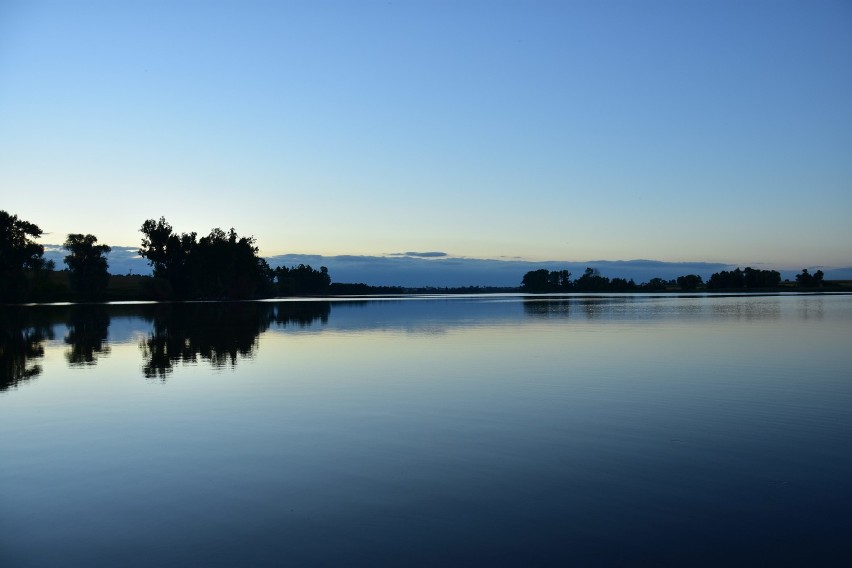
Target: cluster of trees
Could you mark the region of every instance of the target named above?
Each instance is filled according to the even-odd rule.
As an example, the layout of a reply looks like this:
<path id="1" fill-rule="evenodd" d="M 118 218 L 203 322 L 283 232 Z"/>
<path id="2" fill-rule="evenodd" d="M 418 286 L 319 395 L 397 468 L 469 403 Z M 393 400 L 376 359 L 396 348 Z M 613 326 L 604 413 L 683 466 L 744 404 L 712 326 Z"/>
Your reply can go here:
<path id="1" fill-rule="evenodd" d="M 96 237 L 90 234 L 69 234 L 63 246 L 70 253 L 63 259 L 69 270 L 69 282 L 72 289 L 78 296 L 84 299 L 94 299 L 100 297 L 105 290 L 109 281 L 108 263 L 105 255 L 111 251 L 111 247 L 104 244 L 98 245 Z"/>
<path id="2" fill-rule="evenodd" d="M 595 268 L 587 268 L 582 276 L 572 281 L 570 272 L 565 270 L 553 271 L 542 269 L 527 272 L 522 278 L 521 291 L 533 293 L 658 291 L 673 290 L 692 291 L 703 287 L 708 290 L 773 289 L 781 285 L 781 274 L 777 271 L 748 268 L 738 269 L 713 273 L 705 284 L 700 275 L 691 274 L 680 276 L 675 279 L 652 278 L 648 282 L 640 284 L 620 278 L 611 279 L 603 276 Z M 807 288 L 821 287 L 824 283 L 824 273 L 820 270 L 811 275 L 806 268 L 796 278 L 796 286 Z"/>
<path id="3" fill-rule="evenodd" d="M 43 232 L 37 225 L 20 219 L 16 216 L 0 209 L 0 300 L 11 301 L 26 301 L 29 297 L 29 292 L 34 286 L 34 280 L 40 280 L 46 270 L 50 270 L 54 267 L 43 259 L 44 247 L 34 241 L 42 236 Z"/>
<path id="4" fill-rule="evenodd" d="M 152 265 L 154 278 L 151 288 L 152 295 L 158 298 L 199 299 L 235 299 L 271 295 L 272 271 L 264 259 L 257 256 L 258 251 L 253 237 L 240 237 L 232 227 L 228 233 L 219 228 L 212 229 L 209 234 L 199 239 L 196 232 L 177 234 L 163 217 L 158 220 L 148 219 L 143 224 L 141 230 L 144 236 L 138 253 Z"/>
<path id="5" fill-rule="evenodd" d="M 533 293 L 590 292 L 619 292 L 642 291 L 664 289 L 673 283 L 656 278 L 644 284 L 637 285 L 632 279 L 628 280 L 623 278 L 609 278 L 601 275 L 598 269 L 588 267 L 579 278 L 571 281 L 571 272 L 566 270 L 552 271 L 541 269 L 528 272 L 522 278 L 521 291 Z"/>
<path id="6" fill-rule="evenodd" d="M 216 227 L 207 235 L 199 238 L 197 233 L 177 233 L 163 217 L 158 220 L 146 220 L 141 227 L 143 238 L 139 252 L 153 267 L 153 279 L 147 282 L 146 297 L 156 299 L 241 299 L 282 295 L 322 294 L 328 292 L 332 280 L 325 267 L 316 270 L 308 265 L 271 269 L 265 260 L 259 257 L 254 237 L 240 237 L 233 228 L 227 232 Z M 41 227 L 0 210 L 0 302 L 20 302 L 58 298 L 84 300 L 103 299 L 110 277 L 107 256 L 112 247 L 99 243 L 95 235 L 78 233 L 68 235 L 63 246 L 68 253 L 64 259 L 71 296 L 57 290 L 50 278 L 56 268 L 53 263 L 44 259 L 44 247 L 35 241 L 43 235 Z"/>
<path id="7" fill-rule="evenodd" d="M 144 236 L 139 254 L 153 266 L 154 280 L 151 293 L 158 298 L 199 299 L 239 299 L 280 295 L 301 295 L 326 293 L 332 282 L 326 266 L 316 270 L 308 265 L 271 269 L 266 260 L 258 256 L 258 250 L 253 237 L 240 237 L 232 227 L 228 232 L 215 227 L 207 236 L 198 238 L 196 232 L 177 234 L 163 217 L 156 221 L 151 219 L 144 222 L 141 229 Z"/>
<path id="8" fill-rule="evenodd" d="M 43 235 L 42 229 L 35 224 L 21 219 L 0 209 L 0 301 L 20 302 L 29 300 L 40 290 L 48 287 L 49 274 L 55 269 L 54 262 L 43 259 L 44 247 L 34 241 Z M 69 253 L 64 259 L 69 275 L 69 286 L 78 299 L 92 299 L 99 296 L 105 289 L 109 279 L 108 266 L 105 255 L 112 249 L 106 245 L 97 245 L 97 238 L 89 234 L 69 234 L 62 247 Z"/>
<path id="9" fill-rule="evenodd" d="M 824 274 L 821 270 L 817 270 L 812 276 L 807 269 L 803 269 L 801 273 L 796 276 L 796 281 L 799 286 L 808 288 L 817 287 L 821 287 L 823 284 Z"/>
<path id="10" fill-rule="evenodd" d="M 781 276 L 779 271 L 754 269 L 750 267 L 746 267 L 743 271 L 739 267 L 732 271 L 723 271 L 712 274 L 707 283 L 707 289 L 757 289 L 776 288 L 781 282 Z"/>
<path id="11" fill-rule="evenodd" d="M 307 265 L 301 264 L 290 268 L 280 266 L 274 270 L 278 295 L 286 296 L 297 295 L 311 295 L 326 294 L 330 291 L 331 283 L 331 278 L 326 267 L 322 266 L 318 271 Z"/>

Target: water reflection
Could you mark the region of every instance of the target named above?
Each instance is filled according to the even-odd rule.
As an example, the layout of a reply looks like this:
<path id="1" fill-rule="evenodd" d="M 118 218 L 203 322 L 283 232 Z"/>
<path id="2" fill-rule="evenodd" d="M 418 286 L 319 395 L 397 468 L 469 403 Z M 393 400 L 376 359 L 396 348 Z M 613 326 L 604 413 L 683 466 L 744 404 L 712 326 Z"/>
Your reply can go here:
<path id="1" fill-rule="evenodd" d="M 295 325 L 302 328 L 310 326 L 318 322 L 322 324 L 327 324 L 329 320 L 329 316 L 331 309 L 331 302 L 327 301 L 308 301 L 304 302 L 298 301 L 296 302 L 284 302 L 275 304 L 273 312 L 274 313 L 273 320 L 276 325 L 280 327 L 286 327 L 291 325 Z"/>
<path id="2" fill-rule="evenodd" d="M 316 321 L 327 322 L 330 310 L 330 302 L 292 302 L 276 304 L 249 302 L 213 303 L 159 304 L 150 306 L 146 312 L 145 318 L 152 322 L 152 331 L 140 345 L 144 358 L 143 373 L 146 378 L 158 378 L 164 381 L 177 364 L 195 364 L 200 360 L 208 362 L 215 368 L 234 367 L 240 359 L 254 357 L 260 335 L 274 324 L 280 326 L 297 325 L 301 327 L 309 326 Z"/>
<path id="3" fill-rule="evenodd" d="M 70 350 L 66 352 L 66 359 L 71 366 L 84 365 L 94 365 L 99 355 L 106 355 L 111 351 L 107 341 L 110 316 L 104 306 L 100 305 L 87 306 L 79 305 L 71 308 L 67 323 L 68 331 L 65 337 L 65 343 L 70 346 Z"/>
<path id="4" fill-rule="evenodd" d="M 361 303 L 333 301 L 36 307 L 0 312 L 3 384 L 0 402 L 0 556 L 11 566 L 267 566 L 285 559 L 298 566 L 380 565 L 695 565 L 722 565 L 759 559 L 766 565 L 832 565 L 852 534 L 851 385 L 852 297 L 609 297 L 580 295 L 547 297 L 401 298 Z M 186 375 L 163 386 L 139 377 L 141 369 L 154 380 Z"/>
<path id="5" fill-rule="evenodd" d="M 746 298 L 726 302 L 713 306 L 714 315 L 732 319 L 751 321 L 754 320 L 773 320 L 781 318 L 781 300 L 777 297 L 768 297 L 764 298 L 756 298 L 748 302 Z"/>
<path id="6" fill-rule="evenodd" d="M 581 314 L 588 320 L 657 320 L 661 318 L 689 320 L 712 319 L 759 320 L 773 320 L 781 318 L 783 298 L 776 296 L 767 297 L 742 295 L 736 296 L 688 296 L 666 295 L 644 296 L 634 295 L 612 296 L 533 296 L 524 298 L 524 314 L 536 318 L 567 318 Z M 822 299 L 815 300 L 796 298 L 802 304 L 798 315 L 803 318 L 813 317 L 818 319 L 822 314 Z"/>
<path id="7" fill-rule="evenodd" d="M 824 317 L 824 305 L 823 298 L 819 297 L 806 297 L 800 302 L 799 317 L 804 320 L 822 320 Z"/>
<path id="8" fill-rule="evenodd" d="M 554 317 L 567 318 L 570 314 L 571 301 L 566 298 L 552 298 L 545 297 L 539 298 L 526 299 L 523 303 L 524 313 L 529 316 L 535 318 L 541 318 L 545 319 Z"/>
<path id="9" fill-rule="evenodd" d="M 69 367 L 95 366 L 100 358 L 111 353 L 110 325 L 113 318 L 118 317 L 146 323 L 151 329 L 140 345 L 144 359 L 143 372 L 144 377 L 165 379 L 176 364 L 206 361 L 217 368 L 234 366 L 240 358 L 254 357 L 258 337 L 272 327 L 280 329 L 291 327 L 305 328 L 316 323 L 323 325 L 328 323 L 331 305 L 327 300 L 306 302 L 257 303 L 195 303 L 179 304 L 4 306 L 0 308 L 0 392 L 40 375 L 47 342 L 60 337 L 66 346 L 65 359 Z"/>
<path id="10" fill-rule="evenodd" d="M 217 369 L 235 367 L 240 360 L 257 356 L 260 335 L 271 330 L 331 329 L 345 333 L 358 333 L 370 330 L 436 335 L 452 329 L 489 326 L 518 326 L 526 319 L 559 326 L 609 325 L 613 323 L 649 323 L 748 322 L 773 321 L 789 317 L 801 320 L 834 319 L 844 299 L 827 296 L 797 296 L 551 295 L 543 296 L 408 297 L 361 300 L 332 300 L 110 305 L 53 305 L 0 307 L 0 390 L 7 390 L 44 373 L 45 351 L 56 337 L 65 345 L 64 359 L 69 367 L 94 366 L 111 352 L 111 345 L 126 342 L 139 347 L 143 377 L 165 380 L 178 365 L 206 363 Z M 332 303 L 336 314 L 331 319 Z"/>
<path id="11" fill-rule="evenodd" d="M 42 372 L 42 366 L 36 362 L 45 355 L 44 340 L 53 339 L 53 329 L 49 319 L 44 318 L 45 312 L 21 307 L 0 308 L 0 391 L 16 387 L 21 383 L 37 376 Z"/>

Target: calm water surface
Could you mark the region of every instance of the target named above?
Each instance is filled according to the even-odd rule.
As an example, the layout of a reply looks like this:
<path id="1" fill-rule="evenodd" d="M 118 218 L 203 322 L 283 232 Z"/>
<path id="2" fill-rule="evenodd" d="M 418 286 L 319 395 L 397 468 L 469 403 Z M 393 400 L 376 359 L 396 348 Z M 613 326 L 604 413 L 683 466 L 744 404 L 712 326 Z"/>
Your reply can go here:
<path id="1" fill-rule="evenodd" d="M 852 295 L 688 297 L 630 295 L 601 297 L 486 296 L 218 304 L 39 306 L 0 310 L 0 566 L 423 566 L 852 565 Z"/>

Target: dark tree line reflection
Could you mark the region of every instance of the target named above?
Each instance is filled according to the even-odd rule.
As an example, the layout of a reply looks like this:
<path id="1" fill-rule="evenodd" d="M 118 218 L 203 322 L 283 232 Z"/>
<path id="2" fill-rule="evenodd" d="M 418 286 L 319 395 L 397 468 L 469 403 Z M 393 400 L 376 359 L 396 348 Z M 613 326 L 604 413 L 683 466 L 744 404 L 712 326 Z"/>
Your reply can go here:
<path id="1" fill-rule="evenodd" d="M 541 297 L 529 298 L 524 301 L 524 311 L 527 316 L 542 319 L 551 319 L 568 318 L 572 315 L 582 315 L 587 319 L 597 319 L 604 315 L 612 316 L 623 312 L 625 307 L 635 302 L 633 298 L 625 296 L 617 298 L 588 298 L 578 297 L 569 299 L 565 297 Z"/>
<path id="2" fill-rule="evenodd" d="M 70 346 L 70 350 L 65 353 L 69 365 L 92 365 L 96 363 L 99 355 L 106 355 L 111 351 L 107 341 L 110 316 L 104 306 L 98 305 L 90 306 L 72 306 L 67 321 L 67 333 L 65 337 L 65 343 Z"/>
<path id="3" fill-rule="evenodd" d="M 523 303 L 524 311 L 526 315 L 537 318 L 568 317 L 570 313 L 571 301 L 565 298 L 556 299 L 536 298 L 537 299 L 525 300 Z"/>
<path id="4" fill-rule="evenodd" d="M 281 327 L 290 325 L 307 326 L 316 321 L 327 322 L 330 310 L 330 302 L 280 303 L 235 302 L 222 303 L 157 304 L 150 307 L 145 317 L 152 322 L 152 331 L 140 345 L 144 358 L 143 373 L 146 378 L 158 378 L 164 381 L 177 364 L 194 364 L 204 360 L 216 368 L 234 366 L 242 358 L 253 358 L 257 348 L 259 336 L 273 325 Z"/>
<path id="5" fill-rule="evenodd" d="M 272 328 L 299 328 L 328 323 L 331 309 L 330 300 L 286 302 L 207 302 L 113 305 L 78 305 L 0 306 L 0 391 L 7 390 L 42 374 L 47 341 L 56 340 L 59 349 L 64 345 L 68 367 L 96 365 L 100 358 L 109 357 L 113 343 L 123 342 L 138 346 L 142 361 L 141 372 L 147 378 L 165 380 L 177 366 L 207 364 L 215 368 L 235 367 L 241 359 L 256 357 L 260 335 Z M 523 312 L 528 318 L 574 321 L 594 320 L 631 321 L 670 319 L 777 319 L 781 317 L 780 299 L 774 296 L 760 297 L 714 296 L 712 300 L 678 302 L 669 297 L 656 296 L 644 299 L 634 296 L 571 296 L 529 296 L 522 299 Z M 347 318 L 343 312 L 334 328 L 359 331 L 369 329 L 431 330 L 463 324 L 470 321 L 469 310 L 500 325 L 518 324 L 514 311 L 493 310 L 499 303 L 434 302 L 378 301 L 368 318 Z M 348 301 L 343 304 L 348 308 L 373 303 Z M 147 323 L 139 328 L 139 319 Z M 118 326 L 111 331 L 111 322 Z"/>
<path id="6" fill-rule="evenodd" d="M 235 365 L 239 358 L 253 356 L 259 334 L 269 328 L 269 308 L 258 304 L 227 303 L 223 304 L 168 304 L 154 306 L 149 318 L 153 323 L 153 330 L 140 345 L 145 362 L 142 370 L 146 378 L 165 378 L 177 363 L 196 363 L 199 359 L 208 361 L 215 367 Z"/>
<path id="7" fill-rule="evenodd" d="M 769 295 L 764 297 L 731 295 L 727 296 L 718 295 L 711 301 L 705 303 L 685 302 L 672 302 L 663 297 L 644 300 L 631 295 L 590 297 L 539 296 L 525 298 L 523 304 L 525 314 L 529 317 L 539 319 L 577 319 L 581 317 L 587 320 L 640 320 L 644 319 L 651 320 L 679 318 L 692 320 L 704 318 L 739 320 L 772 320 L 781 318 L 781 305 L 777 296 Z"/>
<path id="8" fill-rule="evenodd" d="M 45 342 L 59 338 L 68 346 L 64 356 L 69 367 L 97 364 L 99 358 L 110 354 L 109 328 L 113 317 L 141 318 L 151 323 L 151 331 L 139 345 L 143 358 L 143 375 L 148 378 L 165 379 L 177 364 L 207 362 L 216 368 L 236 365 L 239 359 L 254 357 L 260 335 L 272 327 L 306 327 L 318 322 L 327 323 L 331 307 L 328 301 L 272 303 L 257 302 L 161 304 L 118 306 L 92 305 L 36 306 L 0 306 L 0 391 L 8 390 L 43 373 L 41 362 L 45 354 Z M 58 331 L 64 325 L 65 333 Z"/>
<path id="9" fill-rule="evenodd" d="M 0 391 L 5 391 L 39 375 L 43 369 L 38 362 L 44 355 L 44 340 L 53 339 L 52 327 L 49 319 L 44 317 L 44 312 L 34 311 L 21 307 L 0 308 Z"/>

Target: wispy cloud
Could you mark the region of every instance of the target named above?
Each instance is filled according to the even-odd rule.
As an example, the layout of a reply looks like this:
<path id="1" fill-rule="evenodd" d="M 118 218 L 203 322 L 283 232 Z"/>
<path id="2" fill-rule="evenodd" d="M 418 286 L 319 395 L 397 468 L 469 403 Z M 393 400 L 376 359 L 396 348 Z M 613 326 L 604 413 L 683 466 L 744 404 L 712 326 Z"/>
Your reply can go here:
<path id="1" fill-rule="evenodd" d="M 424 252 L 408 252 L 400 253 L 392 253 L 387 256 L 397 257 L 402 256 L 406 257 L 425 258 L 436 258 L 447 257 L 448 253 L 436 251 Z"/>

